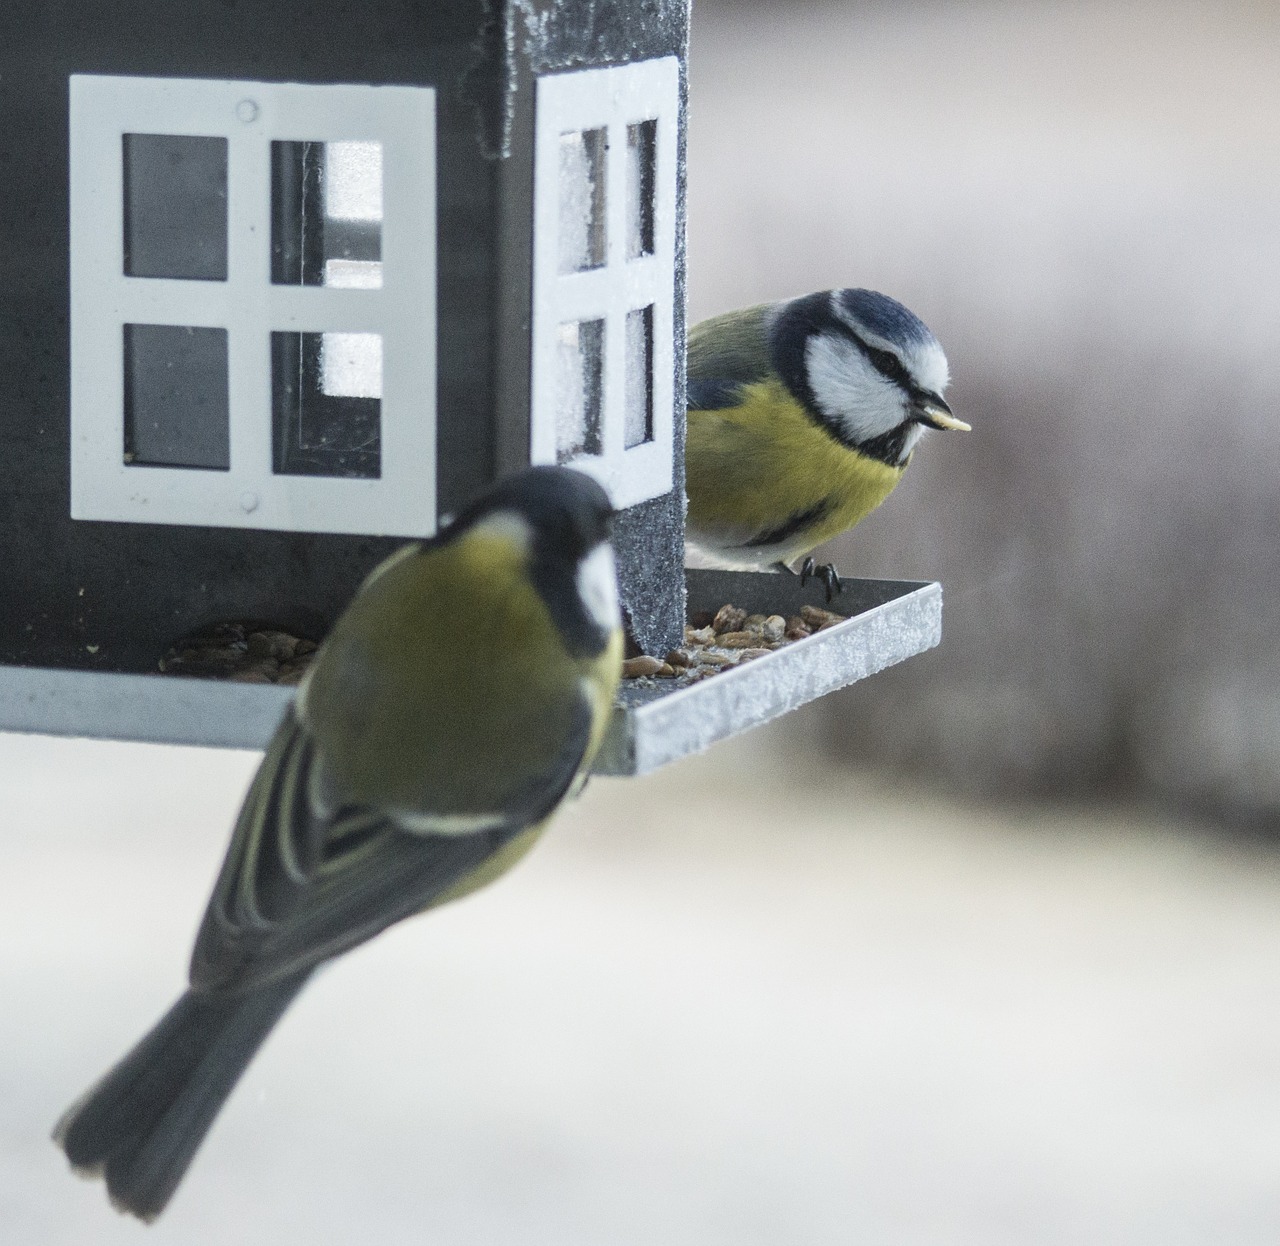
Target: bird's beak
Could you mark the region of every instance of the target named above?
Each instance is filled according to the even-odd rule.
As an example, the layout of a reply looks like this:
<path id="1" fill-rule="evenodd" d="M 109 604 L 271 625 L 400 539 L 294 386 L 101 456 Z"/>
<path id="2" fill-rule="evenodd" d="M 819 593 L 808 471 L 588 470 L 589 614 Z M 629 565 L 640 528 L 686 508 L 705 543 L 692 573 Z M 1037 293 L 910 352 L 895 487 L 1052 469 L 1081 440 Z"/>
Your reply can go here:
<path id="1" fill-rule="evenodd" d="M 919 421 L 937 429 L 961 431 L 972 431 L 971 425 L 954 417 L 949 406 L 940 395 L 930 393 L 919 398 L 915 406 L 916 414 Z"/>

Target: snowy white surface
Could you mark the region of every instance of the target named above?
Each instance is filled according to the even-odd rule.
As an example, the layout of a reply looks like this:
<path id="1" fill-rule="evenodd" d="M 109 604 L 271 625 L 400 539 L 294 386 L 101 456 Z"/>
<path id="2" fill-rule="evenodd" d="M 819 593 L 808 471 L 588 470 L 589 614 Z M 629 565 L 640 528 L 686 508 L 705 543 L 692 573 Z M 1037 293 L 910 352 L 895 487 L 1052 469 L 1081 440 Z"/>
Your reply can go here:
<path id="1" fill-rule="evenodd" d="M 233 1097 L 168 1214 L 150 1231 L 116 1216 L 95 1184 L 76 1182 L 46 1136 L 61 1108 L 147 1027 L 179 987 L 191 937 L 254 756 L 0 736 L 6 866 L 0 877 L 0 1214 L 6 1241 L 54 1246 L 124 1242 L 336 1246 L 356 1242 L 574 1246 L 777 1246 L 777 1242 L 1055 1246 L 1207 1243 L 1270 1246 L 1280 1238 L 1280 869 L 1272 855 L 1138 817 L 960 809 L 818 769 L 761 733 L 641 781 L 596 781 L 518 872 L 485 894 L 395 930 L 319 977 L 289 1014 Z"/>

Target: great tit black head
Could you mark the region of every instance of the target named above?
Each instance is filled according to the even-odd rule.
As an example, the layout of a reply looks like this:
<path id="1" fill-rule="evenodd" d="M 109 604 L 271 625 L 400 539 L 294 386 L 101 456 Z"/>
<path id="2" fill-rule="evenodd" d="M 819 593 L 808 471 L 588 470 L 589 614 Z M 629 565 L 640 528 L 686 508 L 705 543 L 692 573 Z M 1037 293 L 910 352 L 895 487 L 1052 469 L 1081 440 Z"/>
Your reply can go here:
<path id="1" fill-rule="evenodd" d="M 619 621 L 615 562 L 609 540 L 615 511 L 599 482 L 573 469 L 556 466 L 534 466 L 499 481 L 474 505 L 458 516 L 452 530 L 483 524 L 500 527 L 527 545 L 529 575 L 570 650 L 577 656 L 592 656 L 603 651 Z"/>
<path id="2" fill-rule="evenodd" d="M 534 466 L 500 480 L 488 490 L 481 500 L 462 512 L 454 523 L 460 529 L 501 512 L 509 512 L 522 518 L 537 535 L 548 556 L 574 561 L 584 558 L 610 537 L 614 512 L 607 494 L 598 482 L 581 472 L 558 466 Z"/>
<path id="3" fill-rule="evenodd" d="M 955 418 L 942 395 L 949 381 L 949 368 L 941 345 L 923 322 L 901 303 L 878 292 L 853 288 L 819 292 L 778 306 L 771 330 L 777 370 L 792 391 L 841 442 L 895 466 L 904 463 L 926 428 L 969 430 L 969 425 Z"/>

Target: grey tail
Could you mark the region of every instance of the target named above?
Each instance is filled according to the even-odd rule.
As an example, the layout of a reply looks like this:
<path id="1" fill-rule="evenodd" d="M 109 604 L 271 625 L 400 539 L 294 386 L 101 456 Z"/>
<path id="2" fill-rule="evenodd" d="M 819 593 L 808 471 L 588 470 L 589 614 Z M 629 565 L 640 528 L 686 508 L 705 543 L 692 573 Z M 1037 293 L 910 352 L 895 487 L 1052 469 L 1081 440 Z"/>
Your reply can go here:
<path id="1" fill-rule="evenodd" d="M 52 1134 L 76 1170 L 87 1176 L 103 1176 L 113 1205 L 148 1222 L 155 1220 L 171 1198 L 223 1104 L 263 1041 L 310 975 L 305 973 L 238 995 L 187 991 L 137 1046 L 65 1113 Z"/>

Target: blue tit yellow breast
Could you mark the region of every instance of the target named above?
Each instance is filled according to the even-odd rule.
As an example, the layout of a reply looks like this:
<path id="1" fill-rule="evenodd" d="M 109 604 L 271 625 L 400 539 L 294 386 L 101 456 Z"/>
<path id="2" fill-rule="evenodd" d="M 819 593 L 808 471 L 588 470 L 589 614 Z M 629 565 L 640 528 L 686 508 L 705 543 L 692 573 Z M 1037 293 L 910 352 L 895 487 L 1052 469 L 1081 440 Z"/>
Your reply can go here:
<path id="1" fill-rule="evenodd" d="M 743 385 L 737 405 L 712 410 L 688 411 L 687 476 L 689 535 L 694 542 L 721 553 L 735 551 L 741 562 L 791 561 L 856 524 L 887 497 L 902 476 L 903 468 L 890 466 L 839 443 L 809 415 L 776 377 Z"/>

